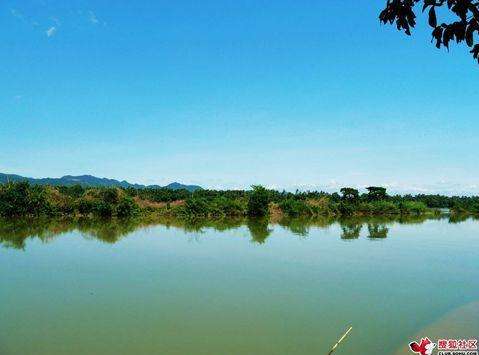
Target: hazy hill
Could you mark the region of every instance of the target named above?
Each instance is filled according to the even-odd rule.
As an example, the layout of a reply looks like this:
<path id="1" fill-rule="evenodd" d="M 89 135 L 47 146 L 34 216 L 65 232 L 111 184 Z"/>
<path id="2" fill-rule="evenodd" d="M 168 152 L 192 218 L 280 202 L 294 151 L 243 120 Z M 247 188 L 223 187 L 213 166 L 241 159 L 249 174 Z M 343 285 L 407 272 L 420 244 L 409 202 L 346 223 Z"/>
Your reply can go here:
<path id="1" fill-rule="evenodd" d="M 23 181 L 27 181 L 33 184 L 58 186 L 62 185 L 63 186 L 79 185 L 93 187 L 121 187 L 125 188 L 129 187 L 140 188 L 166 188 L 174 190 L 183 189 L 194 191 L 202 188 L 196 185 L 186 185 L 176 182 L 171 183 L 165 186 L 155 185 L 148 185 L 132 184 L 124 180 L 120 181 L 114 179 L 102 178 L 89 175 L 85 175 L 75 176 L 67 175 L 60 178 L 31 178 L 13 174 L 4 174 L 0 173 L 0 183 Z"/>

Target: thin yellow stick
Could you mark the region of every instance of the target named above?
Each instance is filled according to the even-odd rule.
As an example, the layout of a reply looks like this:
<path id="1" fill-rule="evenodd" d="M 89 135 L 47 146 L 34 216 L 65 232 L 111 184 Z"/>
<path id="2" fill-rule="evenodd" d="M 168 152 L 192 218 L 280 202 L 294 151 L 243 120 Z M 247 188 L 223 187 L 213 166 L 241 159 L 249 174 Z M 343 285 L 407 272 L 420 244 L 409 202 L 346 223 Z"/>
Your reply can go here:
<path id="1" fill-rule="evenodd" d="M 328 354 L 328 355 L 332 354 L 343 340 L 345 339 L 352 329 L 352 326 L 349 327 L 349 328 L 336 343 L 331 349 Z"/>

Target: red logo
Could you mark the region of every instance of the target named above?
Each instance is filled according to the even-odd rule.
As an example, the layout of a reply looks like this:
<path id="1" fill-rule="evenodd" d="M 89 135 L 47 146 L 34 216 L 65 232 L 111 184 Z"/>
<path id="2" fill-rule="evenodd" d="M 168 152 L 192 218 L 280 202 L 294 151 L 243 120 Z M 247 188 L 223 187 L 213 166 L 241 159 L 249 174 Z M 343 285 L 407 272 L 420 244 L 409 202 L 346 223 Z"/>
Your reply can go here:
<path id="1" fill-rule="evenodd" d="M 426 337 L 427 338 L 422 338 L 420 344 L 416 342 L 411 342 L 409 345 L 410 349 L 415 353 L 423 355 L 431 355 L 433 351 L 433 350 L 436 346 L 436 344 L 432 342 Z"/>

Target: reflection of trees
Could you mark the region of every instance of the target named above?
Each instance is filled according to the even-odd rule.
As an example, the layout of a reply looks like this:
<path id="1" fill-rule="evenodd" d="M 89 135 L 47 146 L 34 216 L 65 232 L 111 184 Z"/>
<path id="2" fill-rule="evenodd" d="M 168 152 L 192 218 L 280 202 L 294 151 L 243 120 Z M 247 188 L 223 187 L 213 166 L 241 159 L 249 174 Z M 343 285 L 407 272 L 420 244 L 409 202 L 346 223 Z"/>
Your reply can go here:
<path id="1" fill-rule="evenodd" d="M 460 223 L 468 219 L 470 216 L 466 214 L 458 213 L 452 213 L 449 217 L 449 223 L 454 223 L 452 224 Z"/>
<path id="2" fill-rule="evenodd" d="M 133 219 L 123 219 L 119 220 L 115 219 L 91 219 L 87 218 L 85 219 L 79 219 L 75 224 L 75 228 L 86 237 L 92 237 L 107 243 L 115 243 L 123 237 L 131 233 L 143 225 L 139 220 Z"/>
<path id="3" fill-rule="evenodd" d="M 179 228 L 187 232 L 201 232 L 206 228 L 222 231 L 240 227 L 244 223 L 244 219 L 227 218 L 214 220 L 209 219 L 167 219 L 135 218 L 127 219 L 105 218 L 53 219 L 0 219 L 0 244 L 6 247 L 10 247 L 24 250 L 27 238 L 37 238 L 46 242 L 55 238 L 63 233 L 70 232 L 76 230 L 80 232 L 84 237 L 97 239 L 107 243 L 114 243 L 125 237 L 140 228 L 155 225 L 161 225 Z"/>
<path id="4" fill-rule="evenodd" d="M 309 219 L 299 218 L 284 218 L 280 220 L 279 219 L 278 224 L 287 229 L 291 232 L 296 235 L 303 236 L 307 236 L 309 233 L 310 226 Z"/>
<path id="5" fill-rule="evenodd" d="M 364 222 L 365 222 L 364 218 L 358 217 L 351 217 L 347 218 L 342 218 L 338 221 L 340 225 L 342 231 L 340 237 L 344 240 L 356 239 L 359 238 L 362 227 Z"/>
<path id="6" fill-rule="evenodd" d="M 397 221 L 401 224 L 420 224 L 427 220 L 433 219 L 436 220 L 443 218 L 442 216 L 438 215 L 433 215 L 429 216 L 422 214 L 417 215 L 411 214 L 412 215 L 404 214 L 406 215 L 401 215 Z"/>
<path id="7" fill-rule="evenodd" d="M 106 219 L 94 219 L 90 218 L 76 219 L 71 218 L 65 219 L 0 219 L 0 245 L 13 248 L 24 249 L 28 238 L 37 238 L 44 242 L 48 242 L 61 234 L 77 230 L 85 237 L 94 238 L 109 243 L 114 243 L 130 234 L 139 228 L 156 225 L 178 228 L 188 233 L 199 233 L 211 229 L 219 231 L 224 231 L 238 228 L 242 225 L 246 225 L 251 235 L 252 240 L 258 243 L 264 243 L 272 231 L 269 220 L 265 218 L 253 218 L 183 219 L 168 217 L 154 217 L 149 216 L 123 220 L 114 218 Z M 331 217 L 309 218 L 284 218 L 272 224 L 277 223 L 295 235 L 307 236 L 311 227 L 327 228 L 334 223 L 339 222 L 342 231 L 340 237 L 345 240 L 358 238 L 362 229 L 362 225 L 366 224 L 369 232 L 368 237 L 372 239 L 382 239 L 387 237 L 389 231 L 387 226 L 391 223 L 409 224 L 414 223 L 421 223 L 429 218 L 421 216 L 395 216 L 391 218 L 383 216 L 376 217 L 354 217 L 337 220 Z M 459 223 L 471 217 L 464 215 L 454 214 L 449 217 L 439 216 L 433 216 L 432 219 L 449 218 L 449 223 Z"/>
<path id="8" fill-rule="evenodd" d="M 37 238 L 44 242 L 48 242 L 52 240 L 57 236 L 63 233 L 68 232 L 73 229 L 69 221 L 65 220 L 37 219 L 24 218 L 20 219 L 0 219 L 0 242 L 3 246 L 18 249 L 24 249 L 27 238 Z"/>
<path id="9" fill-rule="evenodd" d="M 378 223 L 368 223 L 368 229 L 369 235 L 368 237 L 372 239 L 382 239 L 387 238 L 388 233 L 389 229 L 384 224 Z"/>
<path id="10" fill-rule="evenodd" d="M 0 222 L 0 244 L 18 249 L 25 249 L 26 239 L 33 238 L 37 238 L 46 243 L 64 233 L 77 230 L 83 235 L 87 237 L 92 237 L 109 243 L 113 243 L 117 241 L 122 237 L 145 225 L 141 220 L 133 219 L 122 220 L 114 219 L 22 219 L 8 220 L 2 219 Z"/>
<path id="11" fill-rule="evenodd" d="M 238 228 L 244 224 L 245 218 L 220 218 L 216 219 L 200 218 L 184 218 L 166 217 L 162 217 L 162 218 L 155 220 L 154 224 L 165 225 L 163 226 L 179 228 L 187 232 L 194 232 L 198 233 L 202 232 L 207 228 L 211 228 L 218 231 L 223 231 Z"/>
<path id="12" fill-rule="evenodd" d="M 346 240 L 351 239 L 355 239 L 359 238 L 362 227 L 362 224 L 344 224 L 341 227 L 342 231 L 341 235 L 341 239 L 345 239 Z"/>
<path id="13" fill-rule="evenodd" d="M 279 220 L 276 222 L 280 225 L 293 233 L 293 234 L 301 236 L 307 236 L 311 227 L 326 228 L 332 225 L 336 221 L 333 217 L 329 216 L 312 217 L 302 217 L 294 218 L 286 217 Z"/>
<path id="14" fill-rule="evenodd" d="M 263 244 L 267 238 L 268 238 L 272 231 L 269 227 L 269 222 L 268 218 L 251 218 L 247 220 L 247 226 L 250 233 L 253 241 L 260 244 Z"/>
<path id="15" fill-rule="evenodd" d="M 428 220 L 438 220 L 446 218 L 444 215 L 406 215 L 384 216 L 356 216 L 338 219 L 342 230 L 341 235 L 341 239 L 357 239 L 360 235 L 363 223 L 367 225 L 369 234 L 368 237 L 374 239 L 378 239 L 387 238 L 389 230 L 387 226 L 394 223 L 405 224 L 420 224 Z"/>

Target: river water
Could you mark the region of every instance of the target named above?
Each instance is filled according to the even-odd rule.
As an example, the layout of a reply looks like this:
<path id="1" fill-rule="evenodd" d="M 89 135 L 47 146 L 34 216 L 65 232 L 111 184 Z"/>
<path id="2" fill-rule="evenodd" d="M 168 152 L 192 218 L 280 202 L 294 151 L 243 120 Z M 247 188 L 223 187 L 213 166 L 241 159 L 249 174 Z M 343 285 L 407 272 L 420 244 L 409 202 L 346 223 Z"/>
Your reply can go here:
<path id="1" fill-rule="evenodd" d="M 370 219 L 334 220 L 286 220 L 276 224 L 265 220 L 231 220 L 187 223 L 168 221 L 161 224 L 105 221 L 0 221 L 0 355 L 112 354 L 325 354 L 350 325 L 354 328 L 333 354 L 408 354 L 408 343 L 427 335 L 433 342 L 440 337 L 477 338 L 479 333 L 479 220 L 438 218 L 405 220 Z"/>

